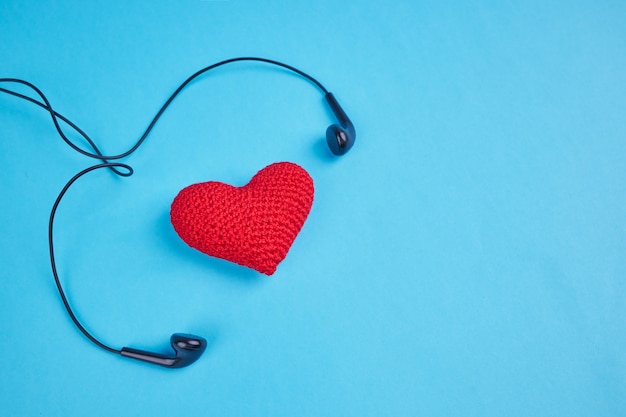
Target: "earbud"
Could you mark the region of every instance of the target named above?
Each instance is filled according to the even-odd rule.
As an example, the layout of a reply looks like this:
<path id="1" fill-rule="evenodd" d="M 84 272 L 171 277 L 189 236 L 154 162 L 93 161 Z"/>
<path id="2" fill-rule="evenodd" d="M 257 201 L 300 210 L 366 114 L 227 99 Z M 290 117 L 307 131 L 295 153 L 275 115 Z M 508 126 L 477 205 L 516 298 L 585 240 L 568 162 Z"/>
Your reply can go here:
<path id="1" fill-rule="evenodd" d="M 354 144 L 356 135 L 354 126 L 335 98 L 332 93 L 326 93 L 325 98 L 334 114 L 338 120 L 340 124 L 334 124 L 328 127 L 326 133 L 326 139 L 329 147 L 334 155 L 342 155 L 348 152 Z"/>
<path id="2" fill-rule="evenodd" d="M 189 365 L 196 361 L 202 354 L 206 348 L 207 344 L 206 340 L 202 337 L 186 334 L 176 333 L 171 336 L 170 341 L 171 345 L 175 352 L 173 357 L 126 347 L 122 348 L 120 352 L 122 356 L 135 359 L 170 368 L 181 368 Z"/>

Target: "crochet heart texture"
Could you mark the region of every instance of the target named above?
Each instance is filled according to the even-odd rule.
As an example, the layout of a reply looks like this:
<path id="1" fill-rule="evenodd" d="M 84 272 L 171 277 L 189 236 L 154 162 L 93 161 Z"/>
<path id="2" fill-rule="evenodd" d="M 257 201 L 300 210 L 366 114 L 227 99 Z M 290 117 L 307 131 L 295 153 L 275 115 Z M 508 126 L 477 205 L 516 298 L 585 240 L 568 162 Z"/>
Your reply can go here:
<path id="1" fill-rule="evenodd" d="M 312 178 L 301 166 L 287 162 L 280 162 L 269 165 L 258 172 L 246 185 L 239 187 L 213 181 L 190 185 L 179 192 L 172 202 L 170 213 L 171 222 L 176 232 L 185 243 L 203 253 L 251 268 L 267 275 L 273 275 L 278 265 L 286 256 L 309 214 L 314 198 L 314 187 Z"/>

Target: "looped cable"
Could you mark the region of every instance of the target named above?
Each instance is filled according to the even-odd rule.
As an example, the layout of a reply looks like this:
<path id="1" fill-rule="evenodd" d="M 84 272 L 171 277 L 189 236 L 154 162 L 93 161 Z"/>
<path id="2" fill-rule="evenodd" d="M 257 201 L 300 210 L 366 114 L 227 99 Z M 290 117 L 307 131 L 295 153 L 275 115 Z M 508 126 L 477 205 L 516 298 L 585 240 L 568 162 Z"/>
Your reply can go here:
<path id="1" fill-rule="evenodd" d="M 103 155 L 94 142 L 88 135 L 65 117 L 55 111 L 47 98 L 40 89 L 31 83 L 17 78 L 0 78 L 0 82 L 18 83 L 29 87 L 39 95 L 43 101 L 43 103 L 24 95 L 11 90 L 0 87 L 0 91 L 24 99 L 45 109 L 49 112 L 51 116 L 56 129 L 63 140 L 74 150 L 85 156 L 101 160 L 104 164 L 111 160 L 121 159 L 135 152 L 143 143 L 162 115 L 176 97 L 195 79 L 207 72 L 224 65 L 241 61 L 252 61 L 261 62 L 281 67 L 297 74 L 310 81 L 326 95 L 329 91 L 317 80 L 311 76 L 300 70 L 287 64 L 277 61 L 264 58 L 252 57 L 239 57 L 225 60 L 216 63 L 199 70 L 187 78 L 170 96 L 150 122 L 147 128 L 135 144 L 129 150 L 117 155 Z M 94 150 L 95 154 L 82 149 L 69 140 L 58 123 L 58 119 L 64 121 L 84 138 Z M 112 168 L 110 168 L 119 175 L 126 176 Z"/>
<path id="2" fill-rule="evenodd" d="M 0 82 L 6 82 L 22 84 L 30 88 L 34 91 L 42 98 L 43 102 L 40 102 L 32 98 L 14 91 L 0 87 L 0 91 L 28 101 L 41 107 L 49 112 L 52 118 L 55 128 L 60 136 L 71 148 L 84 155 L 90 157 L 99 159 L 104 163 L 108 163 L 107 159 L 115 159 L 104 156 L 95 143 L 86 133 L 70 120 L 54 110 L 49 101 L 42 91 L 30 82 L 24 80 L 12 78 L 0 78 Z M 89 143 L 96 154 L 93 154 L 83 150 L 73 143 L 64 133 L 57 119 L 61 120 L 71 127 Z M 130 174 L 119 171 L 114 164 L 109 167 L 116 175 L 125 177 L 130 175 Z"/>

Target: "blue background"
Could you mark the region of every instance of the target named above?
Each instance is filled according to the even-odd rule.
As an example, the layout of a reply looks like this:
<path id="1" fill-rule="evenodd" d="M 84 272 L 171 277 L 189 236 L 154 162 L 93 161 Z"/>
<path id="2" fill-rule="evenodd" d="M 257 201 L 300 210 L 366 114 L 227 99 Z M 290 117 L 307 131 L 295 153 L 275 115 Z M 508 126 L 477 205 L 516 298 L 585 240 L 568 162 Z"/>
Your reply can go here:
<path id="1" fill-rule="evenodd" d="M 624 1 L 314 1 L 24 1 L 4 0 L 0 6 L 0 76 L 25 78 L 43 89 L 55 108 L 89 133 L 107 154 L 125 151 L 136 140 L 168 95 L 192 72 L 220 60 L 245 54 L 282 60 L 312 74 L 334 92 L 356 125 L 358 140 L 350 155 L 334 159 L 324 147 L 323 134 L 332 119 L 320 93 L 308 83 L 279 69 L 252 63 L 230 65 L 200 78 L 174 102 L 142 148 L 126 160 L 137 172 L 127 180 L 101 170 L 79 180 L 61 204 L 55 226 L 59 271 L 72 304 L 88 328 L 107 343 L 167 352 L 170 333 L 181 331 L 204 335 L 210 341 L 206 354 L 192 367 L 171 371 L 102 353 L 78 332 L 67 317 L 53 283 L 47 252 L 47 221 L 52 202 L 68 178 L 95 162 L 72 151 L 57 137 L 48 114 L 30 103 L 0 94 L 0 244 L 1 416 L 160 416 L 183 415 L 242 416 L 614 416 L 626 414 L 626 9 Z M 218 180 L 241 186 L 264 165 L 285 160 L 303 165 L 316 181 L 316 199 L 308 220 L 287 257 L 272 278 L 198 253 L 179 241 L 168 220 L 169 203 L 181 188 L 197 181 Z"/>

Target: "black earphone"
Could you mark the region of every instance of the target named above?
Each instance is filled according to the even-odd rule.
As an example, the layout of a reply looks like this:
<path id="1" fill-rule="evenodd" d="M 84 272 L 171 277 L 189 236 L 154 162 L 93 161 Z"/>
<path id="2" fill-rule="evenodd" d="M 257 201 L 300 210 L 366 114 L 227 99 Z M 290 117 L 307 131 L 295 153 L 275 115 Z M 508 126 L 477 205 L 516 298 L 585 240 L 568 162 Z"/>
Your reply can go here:
<path id="1" fill-rule="evenodd" d="M 319 82 L 309 75 L 293 67 L 278 61 L 255 57 L 238 57 L 221 61 L 197 71 L 185 80 L 166 101 L 154 117 L 141 137 L 129 150 L 118 155 L 104 156 L 91 138 L 70 120 L 54 110 L 44 93 L 29 82 L 15 78 L 0 78 L 0 83 L 15 83 L 27 86 L 35 92 L 43 101 L 40 101 L 14 91 L 0 87 L 0 91 L 35 104 L 49 112 L 59 135 L 71 148 L 85 156 L 101 160 L 100 164 L 89 167 L 79 172 L 67 182 L 59 194 L 50 213 L 48 233 L 51 267 L 56 285 L 64 305 L 70 317 L 78 329 L 92 342 L 106 351 L 130 358 L 170 368 L 180 368 L 190 365 L 200 357 L 207 347 L 207 342 L 204 338 L 190 334 L 176 333 L 171 336 L 170 343 L 174 351 L 173 356 L 124 347 L 120 350 L 107 346 L 89 333 L 78 320 L 72 310 L 61 285 L 56 266 L 53 239 L 54 218 L 58 207 L 66 192 L 74 182 L 87 173 L 102 168 L 108 168 L 118 175 L 126 177 L 133 174 L 132 166 L 122 163 L 109 161 L 123 158 L 130 155 L 143 143 L 158 120 L 177 95 L 193 80 L 208 71 L 227 64 L 239 61 L 257 61 L 281 67 L 302 76 L 317 86 L 324 94 L 325 99 L 338 122 L 328 127 L 326 134 L 326 141 L 332 153 L 336 155 L 345 155 L 354 145 L 356 134 L 354 126 L 333 95 Z M 59 120 L 71 127 L 89 143 L 94 153 L 82 149 L 69 140 L 61 128 Z"/>
<path id="2" fill-rule="evenodd" d="M 354 144 L 356 134 L 355 129 L 352 123 L 337 101 L 332 93 L 326 93 L 325 97 L 333 113 L 339 122 L 339 125 L 335 124 L 328 127 L 326 133 L 326 137 L 327 143 L 331 151 L 336 155 L 342 155 L 348 152 Z"/>

